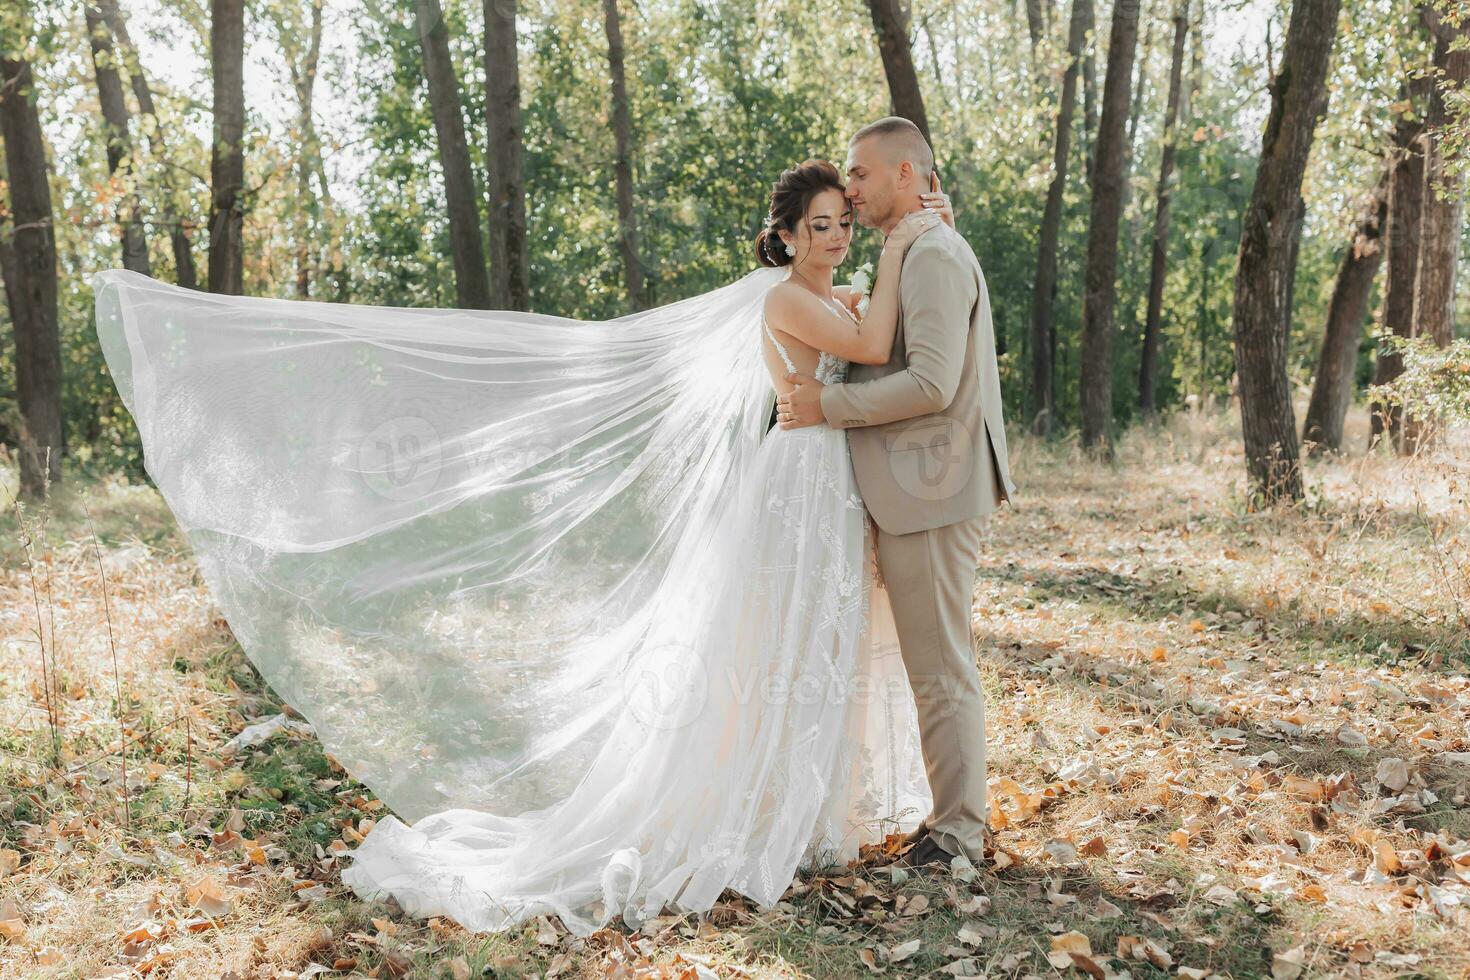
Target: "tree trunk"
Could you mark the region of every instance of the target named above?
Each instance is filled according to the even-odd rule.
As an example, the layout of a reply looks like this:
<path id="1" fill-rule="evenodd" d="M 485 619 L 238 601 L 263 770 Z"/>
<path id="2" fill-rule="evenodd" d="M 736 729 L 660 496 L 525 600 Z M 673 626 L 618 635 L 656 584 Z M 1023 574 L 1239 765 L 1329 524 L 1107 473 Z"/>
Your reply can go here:
<path id="1" fill-rule="evenodd" d="M 1139 374 L 1139 407 L 1146 418 L 1157 414 L 1156 385 L 1162 321 L 1162 303 L 1167 267 L 1170 209 L 1172 190 L 1171 183 L 1176 155 L 1177 129 L 1182 96 L 1182 68 L 1189 25 L 1187 0 L 1180 0 L 1174 19 L 1174 32 L 1164 126 L 1163 143 L 1152 237 L 1150 278 Z"/>
<path id="2" fill-rule="evenodd" d="M 1137 125 L 1141 114 L 1144 90 L 1147 82 L 1147 60 L 1152 44 L 1152 32 L 1153 22 L 1152 18 L 1145 18 L 1145 12 L 1141 7 L 1140 18 L 1145 24 L 1141 48 L 1142 54 L 1136 57 L 1136 75 L 1128 118 L 1126 144 L 1128 158 L 1131 159 L 1136 140 Z"/>
<path id="3" fill-rule="evenodd" d="M 97 3 L 84 2 L 84 17 L 88 31 L 105 137 L 109 174 L 123 184 L 124 192 L 118 201 L 117 216 L 122 246 L 122 262 L 126 269 L 151 276 L 147 239 L 140 206 L 130 132 L 131 124 L 110 29 Z"/>
<path id="4" fill-rule="evenodd" d="M 1423 141 L 1425 148 L 1425 174 L 1412 319 L 1416 335 L 1428 336 L 1438 348 L 1448 346 L 1453 338 L 1456 276 L 1460 251 L 1464 185 L 1463 175 L 1452 163 L 1446 148 L 1446 133 L 1454 123 L 1454 115 L 1445 92 L 1460 92 L 1470 74 L 1470 19 L 1459 25 L 1450 24 L 1433 6 L 1427 4 L 1420 8 L 1434 40 L 1433 64 L 1438 81 L 1432 89 Z M 1437 428 L 1434 418 L 1409 412 L 1404 420 L 1402 448 L 1407 455 L 1431 445 Z"/>
<path id="5" fill-rule="evenodd" d="M 141 127 L 148 135 L 150 150 L 157 160 L 166 159 L 166 148 L 163 142 L 153 99 L 137 50 L 128 33 L 125 19 L 114 0 L 99 0 L 98 6 L 122 52 L 122 57 L 138 107 Z M 171 171 L 165 166 L 159 179 L 164 201 L 162 209 L 164 219 L 170 230 L 171 246 L 175 263 L 176 284 L 186 288 L 197 288 L 197 273 L 188 232 L 176 209 Z M 151 125 L 146 121 L 151 117 L 153 121 Z"/>
<path id="6" fill-rule="evenodd" d="M 1054 423 L 1053 382 L 1054 315 L 1061 216 L 1070 160 L 1071 137 L 1077 98 L 1077 83 L 1086 25 L 1085 8 L 1089 0 L 1073 0 L 1068 38 L 1068 63 L 1063 77 L 1059 108 L 1056 120 L 1052 178 L 1049 185 L 1041 226 L 1033 299 L 1030 341 L 1031 351 L 1030 405 L 1032 431 L 1038 435 L 1048 435 Z"/>
<path id="7" fill-rule="evenodd" d="M 61 407 L 62 373 L 58 321 L 58 279 L 56 246 L 43 136 L 34 101 L 34 82 L 29 62 L 0 58 L 0 133 L 4 142 L 9 194 L 9 230 L 0 226 L 0 269 L 14 332 L 17 400 L 20 418 L 20 494 L 28 500 L 44 499 L 48 486 L 60 480 L 64 446 Z"/>
<path id="8" fill-rule="evenodd" d="M 320 141 L 315 127 L 313 113 L 314 89 L 318 70 L 322 33 L 323 0 L 312 0 L 306 52 L 300 65 L 291 57 L 288 62 L 298 103 L 298 126 L 302 139 L 297 159 L 296 258 L 296 293 L 299 298 L 310 298 L 313 271 L 312 246 L 322 210 L 311 189 L 312 176 L 316 169 L 315 161 L 320 155 Z"/>
<path id="9" fill-rule="evenodd" d="M 237 295 L 243 293 L 243 253 L 244 105 L 243 72 L 244 0 L 212 0 L 210 37 L 213 80 L 213 146 L 211 172 L 211 203 L 208 283 L 210 292 Z"/>
<path id="10" fill-rule="evenodd" d="M 450 54 L 447 30 L 438 0 L 415 0 L 415 13 L 444 181 L 458 307 L 469 309 L 492 309 L 495 305 L 481 231 L 480 211 L 460 100 L 460 91 Z"/>
<path id="11" fill-rule="evenodd" d="M 1143 94 L 1147 84 L 1148 57 L 1152 47 L 1152 36 L 1153 20 L 1149 15 L 1149 8 L 1140 4 L 1140 23 L 1144 25 L 1140 51 L 1135 57 L 1136 75 L 1129 109 L 1124 154 L 1123 177 L 1121 188 L 1120 216 L 1129 215 L 1129 226 L 1126 232 L 1128 241 L 1137 241 L 1141 235 L 1142 208 L 1135 209 L 1129 214 L 1133 189 L 1133 165 L 1135 157 L 1137 125 L 1142 114 Z M 1125 254 L 1122 261 L 1126 269 L 1118 274 L 1118 279 L 1131 281 L 1133 277 L 1127 271 L 1136 255 L 1135 251 L 1130 249 Z"/>
<path id="12" fill-rule="evenodd" d="M 893 114 L 909 119 L 917 126 L 932 148 L 933 144 L 910 46 L 908 16 L 898 0 L 867 0 L 875 30 L 888 84 Z"/>
<path id="13" fill-rule="evenodd" d="M 1041 0 L 1025 0 L 1028 32 L 1030 40 L 1030 48 L 1033 65 L 1036 61 L 1039 48 L 1044 30 Z"/>
<path id="14" fill-rule="evenodd" d="M 615 141 L 615 181 L 620 233 L 619 240 L 629 298 L 634 309 L 642 309 L 645 303 L 644 275 L 639 249 L 637 218 L 635 209 L 630 105 L 626 87 L 623 41 L 617 0 L 603 0 L 605 30 L 607 38 L 612 101 L 612 117 Z"/>
<path id="15" fill-rule="evenodd" d="M 1336 32 L 1341 0 L 1294 0 L 1279 72 L 1270 80 L 1271 109 L 1264 133 L 1260 162 L 1249 205 L 1243 218 L 1233 306 L 1235 366 L 1239 381 L 1244 448 L 1253 492 L 1267 502 L 1300 499 L 1303 495 L 1296 428 L 1286 367 L 1294 257 L 1301 233 L 1301 184 L 1318 121 L 1329 101 L 1325 81 Z"/>
<path id="16" fill-rule="evenodd" d="M 1141 0 L 1115 0 L 1095 164 L 1089 228 L 1085 280 L 1081 376 L 1082 442 L 1084 447 L 1111 457 L 1112 341 L 1118 231 L 1123 192 L 1127 116 Z"/>
<path id="17" fill-rule="evenodd" d="M 1098 122 L 1096 68 L 1096 23 L 1095 0 L 1087 0 L 1084 6 L 1086 36 L 1084 43 L 1082 65 L 1083 97 L 1084 110 L 1083 115 L 1085 173 L 1088 184 L 1092 184 L 1094 172 L 1096 137 Z"/>
<path id="18" fill-rule="evenodd" d="M 315 126 L 313 108 L 323 28 L 323 0 L 309 0 L 309 23 L 298 23 L 299 5 L 293 1 L 286 4 L 268 5 L 263 12 L 273 21 L 297 102 L 297 128 L 299 139 L 295 163 L 296 197 L 292 210 L 296 272 L 295 291 L 300 299 L 310 298 L 314 274 L 325 266 L 320 253 L 313 259 L 313 250 L 327 248 L 320 235 L 324 200 L 327 195 L 325 176 L 321 178 L 320 197 L 312 191 L 312 180 L 321 170 L 320 139 Z"/>
<path id="19" fill-rule="evenodd" d="M 1304 425 L 1303 438 L 1312 454 L 1341 451 L 1344 420 L 1353 395 L 1358 350 L 1372 287 L 1383 254 L 1382 237 L 1386 229 L 1389 203 L 1389 181 L 1390 167 L 1386 166 L 1382 177 L 1371 193 L 1342 259 L 1329 304 L 1322 348 Z"/>
<path id="20" fill-rule="evenodd" d="M 942 100 L 948 97 L 947 88 L 945 84 L 933 26 L 932 27 L 932 13 L 925 15 L 921 21 L 921 27 L 925 34 L 930 55 L 931 67 L 935 81 L 935 91 Z"/>
<path id="21" fill-rule="evenodd" d="M 1191 35 L 1189 80 L 1183 90 L 1181 117 L 1186 120 L 1193 119 L 1197 114 L 1196 100 L 1202 90 L 1204 81 L 1204 51 L 1205 19 L 1206 15 L 1205 0 L 1191 0 L 1195 9 L 1192 17 L 1195 28 Z"/>
<path id="22" fill-rule="evenodd" d="M 522 160 L 523 146 L 516 25 L 516 0 L 484 0 L 486 67 L 486 110 L 488 134 L 487 172 L 490 203 L 490 259 L 493 307 L 526 311 L 529 307 L 529 260 Z"/>
<path id="23" fill-rule="evenodd" d="M 1411 108 L 1428 100 L 1431 79 L 1421 76 L 1413 79 L 1402 87 L 1401 100 L 1411 107 L 1396 123 L 1391 154 L 1389 188 L 1389 214 L 1387 228 L 1387 259 L 1381 328 L 1398 337 L 1413 336 L 1413 302 L 1419 255 L 1419 232 L 1423 199 L 1425 162 L 1422 143 L 1425 119 Z M 1401 445 L 1402 417 L 1398 406 L 1374 401 L 1370 415 L 1371 430 L 1369 448 L 1373 447 L 1386 431 L 1396 447 Z M 1381 345 L 1376 358 L 1374 384 L 1388 384 L 1403 372 L 1402 356 Z"/>

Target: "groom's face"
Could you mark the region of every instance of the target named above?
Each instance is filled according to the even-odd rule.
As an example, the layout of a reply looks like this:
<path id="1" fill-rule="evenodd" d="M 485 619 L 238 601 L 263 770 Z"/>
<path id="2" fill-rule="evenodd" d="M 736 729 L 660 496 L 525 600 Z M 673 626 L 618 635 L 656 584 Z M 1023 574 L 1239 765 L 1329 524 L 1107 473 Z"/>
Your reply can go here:
<path id="1" fill-rule="evenodd" d="M 890 158 L 876 138 L 871 137 L 850 144 L 846 165 L 846 196 L 853 206 L 858 223 L 865 227 L 882 228 L 889 223 L 898 197 L 900 169 Z"/>

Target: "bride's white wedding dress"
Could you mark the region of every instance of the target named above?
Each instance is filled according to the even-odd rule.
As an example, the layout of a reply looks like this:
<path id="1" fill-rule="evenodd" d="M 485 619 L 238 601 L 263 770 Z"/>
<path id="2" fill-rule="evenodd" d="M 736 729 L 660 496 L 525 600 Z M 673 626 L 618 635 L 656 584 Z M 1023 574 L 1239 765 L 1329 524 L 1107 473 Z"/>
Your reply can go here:
<path id="1" fill-rule="evenodd" d="M 916 826 L 929 807 L 913 701 L 898 651 L 887 594 L 874 580 L 863 507 L 841 429 L 814 427 L 769 430 L 717 539 L 710 541 L 699 588 L 677 588 L 675 602 L 692 626 L 684 641 L 653 647 L 635 664 L 629 702 L 589 771 L 570 796 L 550 809 L 511 817 L 458 808 L 429 816 L 410 828 L 391 816 L 374 826 L 342 877 L 360 895 L 390 894 L 412 915 L 447 915 L 470 929 L 497 930 L 540 913 L 558 913 L 571 930 L 585 934 L 617 915 L 632 926 L 658 913 L 665 902 L 686 910 L 707 911 L 727 886 L 768 907 L 786 890 L 798 868 L 845 863 L 857 857 L 859 846 Z M 814 376 L 825 384 L 844 380 L 847 362 L 823 353 Z M 788 369 L 797 370 L 785 349 L 770 336 Z"/>
<path id="2" fill-rule="evenodd" d="M 596 326 L 528 314 L 398 310 L 200 296 L 114 270 L 97 277 L 98 328 L 109 363 L 143 436 L 148 468 L 190 537 L 207 580 L 245 650 L 281 694 L 315 723 L 326 747 L 409 821 L 379 819 L 342 875 L 360 897 L 391 896 L 411 915 L 445 915 L 473 930 L 500 930 L 549 913 L 583 936 L 617 918 L 634 926 L 664 909 L 706 911 L 728 887 L 765 906 L 777 902 L 799 868 L 849 862 L 863 844 L 915 827 L 931 806 L 913 702 L 842 431 L 823 426 L 763 432 L 773 393 L 762 362 L 760 307 L 779 270 L 760 270 L 709 295 Z M 420 385 L 408 422 L 387 425 L 358 389 L 356 362 L 389 379 L 378 397 Z M 413 467 L 365 466 L 362 445 L 378 438 Z M 844 379 L 847 362 L 822 354 L 815 375 L 827 384 Z M 468 468 L 468 432 L 495 462 Z M 422 473 L 427 458 L 448 472 Z"/>

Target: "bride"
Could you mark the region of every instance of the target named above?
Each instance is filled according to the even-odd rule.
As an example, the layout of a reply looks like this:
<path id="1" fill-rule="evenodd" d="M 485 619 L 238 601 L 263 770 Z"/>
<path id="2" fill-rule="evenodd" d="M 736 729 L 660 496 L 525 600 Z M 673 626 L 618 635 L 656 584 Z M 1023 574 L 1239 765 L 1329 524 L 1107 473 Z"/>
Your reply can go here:
<path id="1" fill-rule="evenodd" d="M 763 268 L 704 295 L 599 324 L 512 311 L 413 310 L 204 295 L 116 269 L 95 276 L 98 333 L 116 385 L 138 424 L 147 468 L 190 540 L 209 588 L 245 651 L 279 695 L 313 722 L 326 750 L 397 812 L 372 827 L 342 877 L 362 898 L 393 897 L 410 915 L 447 915 L 471 930 L 501 930 L 549 913 L 583 936 L 618 918 L 634 928 L 666 907 L 705 912 L 727 887 L 772 906 L 798 872 L 854 860 L 860 846 L 915 827 L 931 805 L 913 703 L 842 430 L 764 428 L 788 371 L 840 382 L 849 362 L 883 363 L 893 346 L 903 250 L 949 211 L 947 199 L 906 218 L 887 237 L 864 315 L 859 291 L 831 283 L 850 246 L 853 217 L 836 167 L 812 159 L 780 174 L 756 248 Z"/>

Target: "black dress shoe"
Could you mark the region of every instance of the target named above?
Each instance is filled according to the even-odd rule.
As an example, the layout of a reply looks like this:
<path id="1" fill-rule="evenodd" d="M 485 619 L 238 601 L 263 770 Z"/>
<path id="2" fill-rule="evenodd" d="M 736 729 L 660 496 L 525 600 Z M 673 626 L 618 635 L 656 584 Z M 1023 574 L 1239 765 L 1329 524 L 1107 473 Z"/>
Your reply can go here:
<path id="1" fill-rule="evenodd" d="M 929 829 L 926 820 L 921 822 L 913 831 L 903 835 L 903 839 L 906 843 L 913 844 L 917 844 L 927 837 L 929 833 Z"/>
<path id="2" fill-rule="evenodd" d="M 896 866 L 913 871 L 934 870 L 933 865 L 940 865 L 947 870 L 956 856 L 937 844 L 932 836 L 924 838 L 892 863 Z"/>

